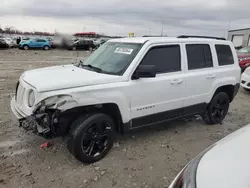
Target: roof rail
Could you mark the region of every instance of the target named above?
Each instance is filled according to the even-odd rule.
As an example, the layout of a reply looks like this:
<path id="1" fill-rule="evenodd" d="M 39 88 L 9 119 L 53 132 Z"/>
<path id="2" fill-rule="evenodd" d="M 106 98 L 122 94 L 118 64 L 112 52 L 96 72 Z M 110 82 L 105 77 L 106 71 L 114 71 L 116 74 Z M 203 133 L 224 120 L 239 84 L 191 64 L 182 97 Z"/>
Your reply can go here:
<path id="1" fill-rule="evenodd" d="M 202 38 L 213 39 L 222 40 L 226 40 L 226 39 L 221 37 L 217 37 L 203 36 L 195 36 L 185 35 L 181 35 L 176 38 Z"/>
<path id="2" fill-rule="evenodd" d="M 166 37 L 168 36 L 164 36 L 152 35 L 144 35 L 141 37 Z"/>

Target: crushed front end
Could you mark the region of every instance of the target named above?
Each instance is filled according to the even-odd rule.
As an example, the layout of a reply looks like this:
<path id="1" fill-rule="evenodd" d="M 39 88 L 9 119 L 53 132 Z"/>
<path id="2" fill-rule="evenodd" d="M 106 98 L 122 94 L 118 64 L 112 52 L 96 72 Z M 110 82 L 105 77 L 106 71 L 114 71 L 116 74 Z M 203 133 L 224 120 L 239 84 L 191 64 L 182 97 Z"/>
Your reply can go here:
<path id="1" fill-rule="evenodd" d="M 21 111 L 17 104 L 16 99 L 17 97 L 14 96 L 11 101 L 11 108 L 13 113 L 18 120 L 20 128 L 21 127 L 28 131 L 32 131 L 32 132 L 44 137 L 47 138 L 55 137 L 64 135 L 67 132 L 68 126 L 71 123 L 74 112 L 75 111 L 70 109 L 75 106 L 76 102 L 72 100 L 71 96 L 65 95 L 59 95 L 57 96 L 49 97 L 43 100 L 35 105 L 31 115 L 27 115 Z"/>

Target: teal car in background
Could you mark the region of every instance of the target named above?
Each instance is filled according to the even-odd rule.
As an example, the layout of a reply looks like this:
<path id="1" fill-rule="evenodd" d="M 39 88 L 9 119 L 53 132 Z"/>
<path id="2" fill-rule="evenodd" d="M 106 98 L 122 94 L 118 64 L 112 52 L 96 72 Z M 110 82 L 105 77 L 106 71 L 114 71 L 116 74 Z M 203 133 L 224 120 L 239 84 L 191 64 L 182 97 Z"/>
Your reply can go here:
<path id="1" fill-rule="evenodd" d="M 29 40 L 26 41 L 26 40 L 20 42 L 18 47 L 20 48 L 18 49 L 25 49 L 23 50 L 33 49 L 37 49 L 41 48 L 39 49 L 49 50 L 51 47 L 51 42 L 45 39 L 33 39 Z"/>

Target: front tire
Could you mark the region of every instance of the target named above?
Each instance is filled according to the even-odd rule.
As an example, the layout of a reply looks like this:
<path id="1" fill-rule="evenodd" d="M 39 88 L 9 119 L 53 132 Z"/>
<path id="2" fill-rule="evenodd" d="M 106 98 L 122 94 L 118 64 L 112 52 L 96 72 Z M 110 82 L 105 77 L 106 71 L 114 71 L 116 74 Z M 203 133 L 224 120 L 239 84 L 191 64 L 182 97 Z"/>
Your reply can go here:
<path id="1" fill-rule="evenodd" d="M 28 50 L 29 48 L 29 46 L 28 45 L 24 45 L 23 48 L 24 50 Z"/>
<path id="2" fill-rule="evenodd" d="M 229 97 L 225 92 L 218 92 L 213 98 L 209 104 L 204 115 L 202 116 L 203 120 L 206 124 L 217 124 L 221 123 L 227 114 L 228 112 L 230 102 Z"/>
<path id="3" fill-rule="evenodd" d="M 113 145 L 114 139 L 114 123 L 112 119 L 108 115 L 101 113 L 95 113 L 93 114 L 89 114 L 81 117 L 76 120 L 72 125 L 67 143 L 68 149 L 73 156 L 77 159 L 84 163 L 92 163 L 98 161 L 107 155 Z"/>

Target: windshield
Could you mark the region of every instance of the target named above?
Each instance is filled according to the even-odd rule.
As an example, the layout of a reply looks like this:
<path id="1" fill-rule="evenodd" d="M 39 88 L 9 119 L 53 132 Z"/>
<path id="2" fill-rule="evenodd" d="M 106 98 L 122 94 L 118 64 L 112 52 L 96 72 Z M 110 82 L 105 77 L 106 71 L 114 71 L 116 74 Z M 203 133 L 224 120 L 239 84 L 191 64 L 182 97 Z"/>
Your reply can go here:
<path id="1" fill-rule="evenodd" d="M 142 45 L 143 44 L 131 43 L 125 43 L 111 42 L 107 42 L 97 49 L 83 64 L 84 65 L 93 67 L 97 68 L 102 71 L 100 72 L 118 75 L 122 75 L 130 64 L 140 49 Z"/>
<path id="2" fill-rule="evenodd" d="M 250 53 L 250 46 L 246 47 L 245 47 L 237 51 L 240 53 Z"/>

